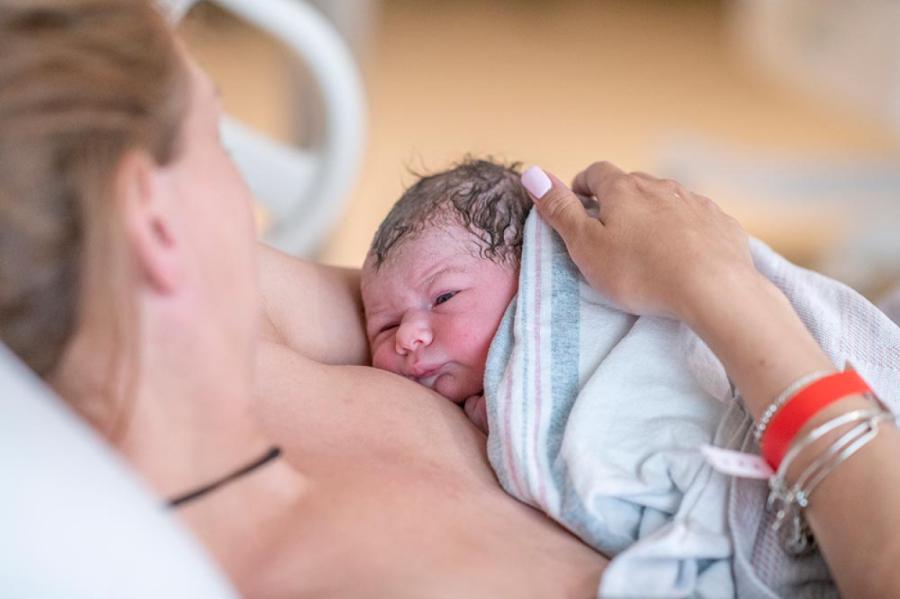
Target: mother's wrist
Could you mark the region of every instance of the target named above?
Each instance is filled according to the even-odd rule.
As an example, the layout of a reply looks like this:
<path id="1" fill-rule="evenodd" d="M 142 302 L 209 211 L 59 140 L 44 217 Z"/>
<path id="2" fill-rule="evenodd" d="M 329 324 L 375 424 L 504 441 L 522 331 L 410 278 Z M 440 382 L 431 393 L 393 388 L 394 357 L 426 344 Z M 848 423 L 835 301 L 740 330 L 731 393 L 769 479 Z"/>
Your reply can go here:
<path id="1" fill-rule="evenodd" d="M 750 264 L 724 265 L 695 273 L 683 280 L 672 297 L 672 308 L 675 316 L 696 331 L 703 328 L 706 323 L 720 314 L 724 310 L 740 312 L 742 306 L 751 307 L 757 301 L 767 302 L 776 298 L 784 300 L 779 290 Z"/>
<path id="2" fill-rule="evenodd" d="M 833 365 L 799 317 L 785 295 L 750 265 L 747 269 L 729 269 L 708 278 L 706 283 L 695 283 L 685 287 L 679 316 L 713 351 L 728 371 L 729 376 L 740 391 L 751 414 L 758 418 L 775 396 L 799 378 L 812 372 L 833 369 Z"/>

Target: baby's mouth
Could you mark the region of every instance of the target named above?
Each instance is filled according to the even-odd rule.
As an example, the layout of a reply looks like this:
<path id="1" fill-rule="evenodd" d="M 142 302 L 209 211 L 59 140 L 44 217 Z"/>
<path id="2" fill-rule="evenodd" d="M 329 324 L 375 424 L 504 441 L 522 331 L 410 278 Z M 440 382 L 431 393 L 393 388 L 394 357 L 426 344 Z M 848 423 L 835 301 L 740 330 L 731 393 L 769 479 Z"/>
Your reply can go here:
<path id="1" fill-rule="evenodd" d="M 440 367 L 438 367 L 429 370 L 419 376 L 415 378 L 416 382 L 431 389 L 433 389 L 435 383 L 440 376 L 441 376 Z"/>

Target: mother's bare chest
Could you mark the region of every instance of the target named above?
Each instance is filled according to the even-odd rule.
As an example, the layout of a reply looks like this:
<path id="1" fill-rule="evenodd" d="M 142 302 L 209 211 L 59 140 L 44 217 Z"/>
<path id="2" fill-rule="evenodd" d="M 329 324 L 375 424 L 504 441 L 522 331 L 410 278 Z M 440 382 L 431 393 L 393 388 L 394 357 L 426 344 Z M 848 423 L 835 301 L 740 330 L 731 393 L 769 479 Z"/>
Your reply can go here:
<path id="1" fill-rule="evenodd" d="M 249 597 L 413 597 L 417 598 L 468 597 L 538 597 L 593 596 L 604 560 L 541 515 L 487 489 L 472 488 L 466 492 L 455 483 L 384 471 L 368 471 L 311 482 L 307 495 L 270 531 L 272 551 L 255 571 L 252 584 L 242 586 Z"/>

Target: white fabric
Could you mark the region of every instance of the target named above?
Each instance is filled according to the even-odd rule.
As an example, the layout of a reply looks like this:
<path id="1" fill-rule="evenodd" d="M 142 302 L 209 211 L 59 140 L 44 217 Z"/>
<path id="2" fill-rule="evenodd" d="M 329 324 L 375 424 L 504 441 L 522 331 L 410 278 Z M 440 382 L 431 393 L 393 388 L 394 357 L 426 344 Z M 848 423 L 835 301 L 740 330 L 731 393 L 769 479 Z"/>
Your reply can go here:
<path id="1" fill-rule="evenodd" d="M 745 440 L 747 421 L 719 362 L 690 329 L 670 320 L 629 316 L 608 305 L 582 281 L 559 239 L 534 213 L 527 221 L 519 293 L 503 320 L 490 350 L 485 383 L 489 427 L 489 456 L 503 486 L 509 493 L 549 514 L 598 549 L 615 557 L 604 574 L 599 591 L 603 596 L 729 596 L 736 592 L 732 560 L 735 541 L 742 551 L 761 520 L 740 523 L 740 539 L 731 534 L 729 517 L 744 518 L 727 512 L 733 483 L 707 466 L 697 450 L 706 442 L 735 448 Z M 838 366 L 848 359 L 888 402 L 900 401 L 900 331 L 862 297 L 840 284 L 791 265 L 756 240 L 751 246 L 758 268 L 788 295 L 801 317 Z M 779 588 L 815 588 L 833 590 L 827 575 L 818 565 L 800 573 L 773 543 L 765 556 L 754 555 L 740 574 L 741 589 L 766 592 L 769 582 L 746 586 L 744 582 L 763 556 L 787 572 Z"/>
<path id="2" fill-rule="evenodd" d="M 28 598 L 93 599 L 224 598 L 237 595 L 192 538 L 185 534 L 156 497 L 146 491 L 129 470 L 103 442 L 45 388 L 39 381 L 0 344 L 0 474 L 4 481 L 0 487 L 0 595 L 8 599 Z"/>

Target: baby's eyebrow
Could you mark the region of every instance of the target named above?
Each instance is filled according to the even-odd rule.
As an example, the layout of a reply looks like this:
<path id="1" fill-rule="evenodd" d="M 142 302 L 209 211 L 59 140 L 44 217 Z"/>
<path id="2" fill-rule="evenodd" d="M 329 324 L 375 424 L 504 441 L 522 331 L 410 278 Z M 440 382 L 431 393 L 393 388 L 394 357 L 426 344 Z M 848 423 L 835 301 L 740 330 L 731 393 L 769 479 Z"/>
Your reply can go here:
<path id="1" fill-rule="evenodd" d="M 453 264 L 449 264 L 432 273 L 426 271 L 422 285 L 422 287 L 428 287 L 434 280 L 443 275 L 450 274 L 464 273 L 468 271 L 465 267 Z"/>

